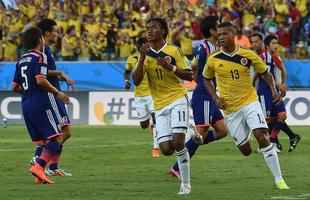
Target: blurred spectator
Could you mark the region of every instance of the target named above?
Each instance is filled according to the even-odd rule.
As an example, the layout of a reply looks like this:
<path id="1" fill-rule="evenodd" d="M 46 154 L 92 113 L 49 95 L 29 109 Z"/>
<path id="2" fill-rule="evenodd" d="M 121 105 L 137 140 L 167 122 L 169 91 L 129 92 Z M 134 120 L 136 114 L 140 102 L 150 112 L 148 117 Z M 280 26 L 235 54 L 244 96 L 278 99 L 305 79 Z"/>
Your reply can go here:
<path id="1" fill-rule="evenodd" d="M 244 34 L 243 34 L 242 30 L 239 29 L 238 31 L 237 29 L 237 33 L 235 37 L 235 43 L 243 47 L 250 48 L 251 48 L 251 44 L 248 37 Z"/>
<path id="2" fill-rule="evenodd" d="M 308 51 L 304 44 L 304 42 L 300 41 L 296 46 L 295 54 L 295 58 L 298 59 L 308 59 Z"/>
<path id="3" fill-rule="evenodd" d="M 80 53 L 80 48 L 79 39 L 76 34 L 75 32 L 75 28 L 74 26 L 70 26 L 66 32 L 65 36 L 62 38 L 61 55 L 64 61 L 76 61 L 78 60 L 78 56 Z"/>
<path id="4" fill-rule="evenodd" d="M 295 2 L 290 2 L 289 7 L 289 14 L 288 23 L 290 24 L 291 40 L 291 50 L 292 52 L 295 47 L 295 46 L 299 39 L 299 31 L 301 26 L 300 19 L 301 21 L 301 16 L 299 11 L 296 7 L 296 6 Z"/>
<path id="5" fill-rule="evenodd" d="M 18 47 L 17 38 L 17 33 L 15 32 L 9 32 L 6 38 L 3 38 L 4 54 L 4 61 L 13 61 L 17 60 L 17 45 Z"/>

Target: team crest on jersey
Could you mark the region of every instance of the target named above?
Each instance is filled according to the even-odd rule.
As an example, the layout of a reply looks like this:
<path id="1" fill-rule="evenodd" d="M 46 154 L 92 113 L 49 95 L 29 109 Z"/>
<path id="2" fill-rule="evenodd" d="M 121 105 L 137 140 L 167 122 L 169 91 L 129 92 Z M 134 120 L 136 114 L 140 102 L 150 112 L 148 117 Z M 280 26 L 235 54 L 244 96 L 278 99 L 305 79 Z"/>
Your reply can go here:
<path id="1" fill-rule="evenodd" d="M 172 58 L 169 56 L 165 56 L 164 59 L 170 64 L 172 62 Z"/>
<path id="2" fill-rule="evenodd" d="M 246 58 L 242 58 L 240 62 L 241 64 L 245 66 L 246 65 L 248 64 L 248 59 Z"/>

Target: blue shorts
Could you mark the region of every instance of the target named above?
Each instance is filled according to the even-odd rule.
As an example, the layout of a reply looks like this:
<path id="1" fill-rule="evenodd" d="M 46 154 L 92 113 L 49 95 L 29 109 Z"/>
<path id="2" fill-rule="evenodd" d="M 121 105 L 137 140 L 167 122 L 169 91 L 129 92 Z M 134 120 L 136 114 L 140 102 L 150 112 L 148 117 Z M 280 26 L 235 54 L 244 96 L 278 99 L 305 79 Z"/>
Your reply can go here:
<path id="1" fill-rule="evenodd" d="M 37 111 L 26 113 L 23 114 L 26 125 L 30 136 L 34 144 L 35 143 L 40 143 L 47 139 L 49 139 L 59 135 L 61 135 L 61 124 L 52 108 L 48 108 L 48 109 L 41 111 Z"/>
<path id="2" fill-rule="evenodd" d="M 257 91 L 257 92 L 265 118 L 268 119 L 275 118 L 286 114 L 286 110 L 284 102 L 282 100 L 277 106 L 275 102 L 273 102 L 273 99 L 271 91 L 267 90 L 260 90 L 262 91 Z"/>
<path id="3" fill-rule="evenodd" d="M 192 97 L 192 101 L 191 105 L 193 110 L 194 121 L 196 126 L 209 126 L 216 123 L 224 120 L 223 116 L 220 110 L 216 105 L 214 101 L 207 95 L 194 95 L 194 93 Z"/>
<path id="4" fill-rule="evenodd" d="M 56 103 L 58 108 L 59 113 L 62 119 L 62 123 L 61 127 L 68 126 L 72 125 L 71 124 L 71 122 L 68 116 L 68 114 L 64 103 L 57 97 L 54 99 L 56 99 Z"/>

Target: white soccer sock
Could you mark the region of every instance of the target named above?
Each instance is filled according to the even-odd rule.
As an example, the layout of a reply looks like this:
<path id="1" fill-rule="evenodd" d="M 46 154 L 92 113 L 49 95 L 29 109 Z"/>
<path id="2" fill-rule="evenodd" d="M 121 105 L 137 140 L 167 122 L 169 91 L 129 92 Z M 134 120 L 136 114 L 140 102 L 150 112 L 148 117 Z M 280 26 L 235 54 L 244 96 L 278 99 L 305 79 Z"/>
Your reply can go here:
<path id="1" fill-rule="evenodd" d="M 282 180 L 283 179 L 282 176 L 279 161 L 278 156 L 276 150 L 271 143 L 270 145 L 266 147 L 261 149 L 262 152 L 266 163 L 273 175 L 276 183 Z"/>
<path id="2" fill-rule="evenodd" d="M 188 151 L 186 147 L 184 149 L 178 152 L 176 151 L 177 160 L 181 177 L 182 184 L 190 185 L 190 159 Z"/>
<path id="3" fill-rule="evenodd" d="M 153 131 L 153 148 L 155 149 L 159 149 L 159 145 L 156 137 L 156 127 L 154 124 L 152 129 Z"/>

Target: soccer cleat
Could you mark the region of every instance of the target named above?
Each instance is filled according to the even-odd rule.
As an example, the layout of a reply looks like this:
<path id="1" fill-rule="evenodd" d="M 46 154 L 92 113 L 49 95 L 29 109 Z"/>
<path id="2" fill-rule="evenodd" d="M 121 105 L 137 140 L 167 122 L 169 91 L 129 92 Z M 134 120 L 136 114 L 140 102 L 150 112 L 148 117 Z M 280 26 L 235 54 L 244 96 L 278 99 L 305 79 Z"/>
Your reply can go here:
<path id="1" fill-rule="evenodd" d="M 295 149 L 301 138 L 300 136 L 296 134 L 295 138 L 291 139 L 290 140 L 290 147 L 288 151 L 288 152 L 292 152 L 294 149 L 295 151 Z"/>
<path id="2" fill-rule="evenodd" d="M 30 161 L 30 163 L 31 165 L 35 165 L 37 162 L 38 156 L 36 156 L 32 157 L 32 159 Z"/>
<path id="3" fill-rule="evenodd" d="M 178 178 L 180 181 L 181 179 L 180 172 L 173 169 L 173 167 L 169 170 L 169 174 L 170 176 Z"/>
<path id="4" fill-rule="evenodd" d="M 281 152 L 283 148 L 281 144 L 279 143 L 277 143 L 276 146 Z"/>
<path id="5" fill-rule="evenodd" d="M 180 190 L 178 194 L 179 195 L 189 195 L 191 192 L 191 186 L 188 184 L 185 185 L 181 184 Z"/>
<path id="6" fill-rule="evenodd" d="M 281 190 L 289 189 L 289 188 L 283 179 L 282 180 L 277 183 L 276 182 L 276 187 Z"/>
<path id="7" fill-rule="evenodd" d="M 63 169 L 58 169 L 54 170 L 46 169 L 45 171 L 45 175 L 52 176 L 72 176 L 72 174 L 64 171 Z"/>
<path id="8" fill-rule="evenodd" d="M 196 130 L 195 126 L 191 124 L 189 124 L 189 127 L 193 129 L 194 131 L 193 136 L 192 134 L 192 138 L 198 145 L 202 145 L 204 141 L 203 136 L 199 134 Z"/>
<path id="9" fill-rule="evenodd" d="M 159 150 L 154 148 L 152 151 L 152 157 L 159 157 L 160 156 L 159 151 Z"/>
<path id="10" fill-rule="evenodd" d="M 44 173 L 43 167 L 42 167 L 38 164 L 33 165 L 29 170 L 29 173 L 37 178 L 42 182 L 45 182 L 47 184 L 53 184 L 54 182 L 47 177 Z M 35 179 L 35 183 L 37 183 L 40 181 L 36 180 Z"/>
<path id="11" fill-rule="evenodd" d="M 277 153 L 281 153 L 281 151 L 278 147 L 278 144 L 274 143 L 272 143 L 273 145 L 273 149 L 274 147 Z"/>

